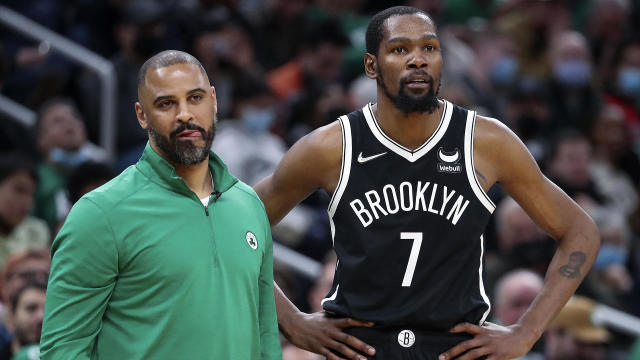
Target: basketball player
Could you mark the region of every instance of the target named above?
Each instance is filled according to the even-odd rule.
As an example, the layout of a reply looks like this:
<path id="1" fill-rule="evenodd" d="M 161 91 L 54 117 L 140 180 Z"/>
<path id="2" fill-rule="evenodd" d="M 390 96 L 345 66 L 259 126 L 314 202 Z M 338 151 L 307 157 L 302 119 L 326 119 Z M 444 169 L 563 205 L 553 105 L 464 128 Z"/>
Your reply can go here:
<path id="1" fill-rule="evenodd" d="M 256 186 L 272 224 L 276 223 L 299 202 L 319 187 L 332 195 L 328 211 L 338 262 L 332 289 L 322 303 L 325 313 L 303 314 L 276 289 L 277 312 L 281 331 L 296 345 L 324 355 L 329 359 L 366 359 L 360 352 L 372 359 L 513 359 L 526 353 L 573 293 L 593 263 L 599 247 L 599 235 L 593 222 L 576 204 L 542 174 L 522 142 L 501 123 L 437 98 L 443 60 L 436 26 L 430 17 L 420 9 L 394 6 L 374 16 L 367 29 L 367 53 L 364 60 L 366 74 L 378 84 L 377 104 L 369 104 L 304 137 L 289 150 L 274 173 Z M 504 327 L 485 322 L 491 307 L 482 283 L 483 231 L 495 206 L 485 192 L 496 182 L 500 183 L 537 223 L 557 240 L 558 248 L 547 273 L 544 288 L 528 310 L 515 325 Z"/>

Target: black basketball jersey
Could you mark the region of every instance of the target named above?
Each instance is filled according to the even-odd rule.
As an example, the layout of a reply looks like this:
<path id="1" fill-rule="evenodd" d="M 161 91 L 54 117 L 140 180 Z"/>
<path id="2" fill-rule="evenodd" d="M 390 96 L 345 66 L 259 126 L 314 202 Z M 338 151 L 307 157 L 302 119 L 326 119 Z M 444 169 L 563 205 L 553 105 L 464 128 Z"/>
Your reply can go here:
<path id="1" fill-rule="evenodd" d="M 445 101 L 443 115 L 437 128 L 429 139 L 417 149 L 409 150 L 385 135 L 376 122 L 370 104 L 339 119 L 342 128 L 343 146 L 341 176 L 328 208 L 334 245 L 338 258 L 333 287 L 322 303 L 325 310 L 336 314 L 374 322 L 384 326 L 404 326 L 427 330 L 446 331 L 459 322 L 483 323 L 489 313 L 490 303 L 483 286 L 483 231 L 495 206 L 478 183 L 473 166 L 473 136 L 476 114 Z"/>

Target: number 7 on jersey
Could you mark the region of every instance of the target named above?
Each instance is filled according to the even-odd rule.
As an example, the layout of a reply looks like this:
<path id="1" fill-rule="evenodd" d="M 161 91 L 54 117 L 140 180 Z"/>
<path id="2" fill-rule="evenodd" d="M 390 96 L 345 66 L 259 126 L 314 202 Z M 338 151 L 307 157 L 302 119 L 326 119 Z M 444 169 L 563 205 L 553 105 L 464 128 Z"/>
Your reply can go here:
<path id="1" fill-rule="evenodd" d="M 402 284 L 402 287 L 409 287 L 411 284 L 420 250 L 423 236 L 421 232 L 401 232 L 400 236 L 402 240 L 403 239 L 412 239 L 413 243 L 407 265 Z"/>

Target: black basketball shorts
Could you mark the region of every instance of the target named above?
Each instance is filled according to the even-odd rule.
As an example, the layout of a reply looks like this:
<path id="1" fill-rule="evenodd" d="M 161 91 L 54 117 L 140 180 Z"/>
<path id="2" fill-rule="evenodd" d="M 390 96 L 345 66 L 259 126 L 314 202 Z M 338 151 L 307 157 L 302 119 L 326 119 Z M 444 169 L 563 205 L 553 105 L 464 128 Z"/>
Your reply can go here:
<path id="1" fill-rule="evenodd" d="M 459 334 L 440 332 L 435 333 L 431 332 L 416 330 L 409 328 L 377 328 L 356 327 L 343 330 L 345 332 L 358 338 L 376 349 L 376 356 L 367 356 L 367 359 L 384 360 L 436 360 L 440 354 L 450 349 L 459 343 L 472 338 L 470 334 Z"/>

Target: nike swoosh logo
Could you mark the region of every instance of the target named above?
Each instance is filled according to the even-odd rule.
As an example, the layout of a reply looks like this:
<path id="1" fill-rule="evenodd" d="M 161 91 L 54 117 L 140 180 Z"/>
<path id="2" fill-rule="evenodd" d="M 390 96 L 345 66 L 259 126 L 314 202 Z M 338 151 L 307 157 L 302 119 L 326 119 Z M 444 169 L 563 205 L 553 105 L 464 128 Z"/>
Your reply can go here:
<path id="1" fill-rule="evenodd" d="M 451 155 L 446 155 L 442 152 L 442 148 L 440 148 L 438 152 L 438 155 L 441 161 L 451 163 L 457 162 L 459 160 L 459 156 L 460 156 L 459 152 L 456 148 L 456 150 L 455 154 Z"/>
<path id="2" fill-rule="evenodd" d="M 360 163 L 364 163 L 379 157 L 384 155 L 387 153 L 385 152 L 381 153 L 365 157 L 363 157 L 363 153 L 361 152 L 358 156 L 357 161 Z"/>

